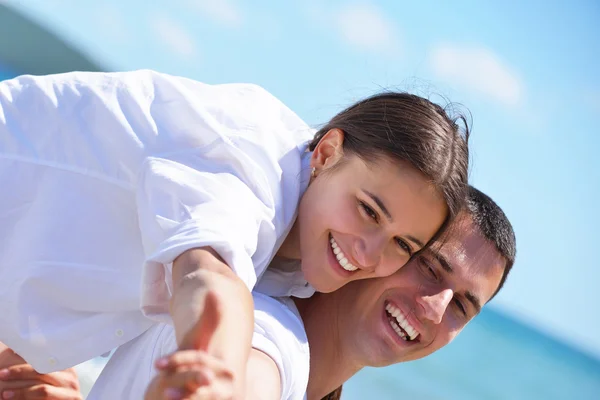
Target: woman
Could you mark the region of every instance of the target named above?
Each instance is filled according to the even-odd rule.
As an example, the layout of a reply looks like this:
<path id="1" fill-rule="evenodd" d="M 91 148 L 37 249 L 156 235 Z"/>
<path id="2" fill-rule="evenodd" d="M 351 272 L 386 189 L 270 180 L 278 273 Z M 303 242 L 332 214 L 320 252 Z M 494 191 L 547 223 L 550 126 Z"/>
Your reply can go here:
<path id="1" fill-rule="evenodd" d="M 404 94 L 385 94 L 364 100 L 339 114 L 314 136 L 306 124 L 270 94 L 252 85 L 210 85 L 148 71 L 110 74 L 78 73 L 41 77 L 25 76 L 0 83 L 0 179 L 4 189 L 0 201 L 0 281 L 5 285 L 0 295 L 0 338 L 40 372 L 63 369 L 105 352 L 141 334 L 156 321 L 173 321 L 180 348 L 195 346 L 204 329 L 199 323 L 207 294 L 217 296 L 220 318 L 208 350 L 232 369 L 231 380 L 237 391 L 243 386 L 253 324 L 251 290 L 262 276 L 258 290 L 269 295 L 308 297 L 315 291 L 332 291 L 353 280 L 392 274 L 430 241 L 459 209 L 466 183 L 468 154 L 465 136 L 441 108 L 421 98 Z M 277 248 L 277 267 L 265 271 Z"/>

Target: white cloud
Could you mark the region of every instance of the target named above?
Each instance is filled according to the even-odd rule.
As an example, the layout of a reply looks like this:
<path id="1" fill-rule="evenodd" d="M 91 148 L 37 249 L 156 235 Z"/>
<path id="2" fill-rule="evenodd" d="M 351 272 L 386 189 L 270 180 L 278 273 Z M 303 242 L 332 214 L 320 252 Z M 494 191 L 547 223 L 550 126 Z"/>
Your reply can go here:
<path id="1" fill-rule="evenodd" d="M 513 106 L 520 103 L 524 94 L 522 84 L 516 75 L 491 51 L 482 47 L 462 47 L 454 45 L 439 45 L 430 52 L 430 66 L 435 74 L 440 78 L 447 81 L 451 84 L 464 87 L 465 89 L 485 95 L 501 103 Z"/>
<path id="2" fill-rule="evenodd" d="M 188 0 L 188 4 L 195 10 L 213 20 L 229 27 L 235 27 L 241 25 L 243 19 L 241 10 L 235 3 L 230 0 Z"/>
<path id="3" fill-rule="evenodd" d="M 150 22 L 158 39 L 174 52 L 185 58 L 195 55 L 196 51 L 196 48 L 193 37 L 175 21 L 163 15 L 155 15 Z"/>
<path id="4" fill-rule="evenodd" d="M 352 46 L 360 50 L 380 52 L 391 54 L 398 50 L 398 41 L 395 27 L 392 21 L 387 18 L 380 9 L 373 5 L 364 3 L 357 3 L 355 4 L 345 5 L 341 9 L 333 11 L 333 16 L 340 34 L 345 41 Z"/>

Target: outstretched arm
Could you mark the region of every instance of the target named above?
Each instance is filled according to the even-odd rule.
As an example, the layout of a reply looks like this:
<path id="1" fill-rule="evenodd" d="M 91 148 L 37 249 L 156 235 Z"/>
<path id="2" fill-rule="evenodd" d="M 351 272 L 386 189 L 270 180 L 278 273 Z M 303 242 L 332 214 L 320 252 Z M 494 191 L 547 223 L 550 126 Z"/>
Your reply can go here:
<path id="1" fill-rule="evenodd" d="M 253 304 L 252 297 L 246 286 L 220 257 L 216 252 L 209 248 L 189 249 L 173 262 L 173 275 L 174 291 L 170 305 L 170 310 L 174 323 L 179 348 L 183 350 L 204 350 L 209 354 L 221 360 L 231 369 L 235 394 L 243 393 L 245 381 L 246 367 L 251 346 L 253 327 Z M 207 296 L 214 296 L 214 301 L 207 302 Z M 203 321 L 200 320 L 203 313 L 209 313 Z"/>
<path id="2" fill-rule="evenodd" d="M 173 399 L 190 400 L 216 399 L 221 400 L 229 400 L 233 398 L 243 400 L 281 400 L 281 388 L 279 371 L 274 361 L 267 354 L 252 348 L 247 365 L 247 383 L 244 393 L 233 397 L 223 378 L 229 373 L 220 361 L 201 351 L 179 351 L 168 357 L 168 364 L 164 365 L 162 370 L 151 382 L 145 395 L 145 400 L 169 400 Z"/>

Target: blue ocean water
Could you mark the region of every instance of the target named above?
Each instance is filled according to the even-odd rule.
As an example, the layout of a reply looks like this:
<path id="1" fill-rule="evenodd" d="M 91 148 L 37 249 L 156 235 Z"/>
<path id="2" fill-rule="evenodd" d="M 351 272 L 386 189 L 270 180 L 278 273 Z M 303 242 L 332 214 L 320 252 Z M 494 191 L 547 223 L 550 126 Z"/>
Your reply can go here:
<path id="1" fill-rule="evenodd" d="M 600 400 L 600 361 L 580 352 L 493 310 L 486 309 L 466 328 L 457 339 L 443 349 L 424 359 L 377 369 L 371 368 L 364 369 L 345 385 L 342 398 L 348 400 L 380 399 L 459 400 L 482 400 L 486 399 L 511 400 L 523 399 Z"/>

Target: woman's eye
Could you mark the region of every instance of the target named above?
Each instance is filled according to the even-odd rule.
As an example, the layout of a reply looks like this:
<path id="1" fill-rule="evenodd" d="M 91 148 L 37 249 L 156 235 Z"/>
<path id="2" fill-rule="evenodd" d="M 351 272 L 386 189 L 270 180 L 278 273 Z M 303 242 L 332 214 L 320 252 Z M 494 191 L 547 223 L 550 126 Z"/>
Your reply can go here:
<path id="1" fill-rule="evenodd" d="M 378 221 L 378 217 L 376 212 L 364 202 L 360 201 L 359 203 L 361 207 L 367 215 L 375 221 L 377 222 Z"/>
<path id="2" fill-rule="evenodd" d="M 411 246 L 405 241 L 403 239 L 398 238 L 397 240 L 396 238 L 398 245 L 410 256 L 408 257 L 412 257 L 413 253 Z"/>

